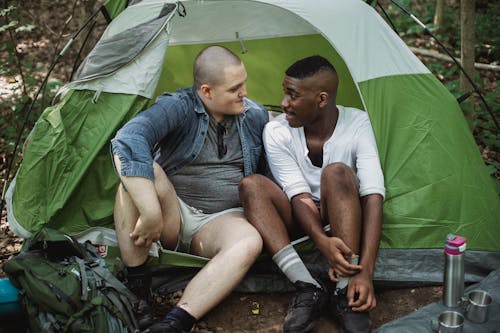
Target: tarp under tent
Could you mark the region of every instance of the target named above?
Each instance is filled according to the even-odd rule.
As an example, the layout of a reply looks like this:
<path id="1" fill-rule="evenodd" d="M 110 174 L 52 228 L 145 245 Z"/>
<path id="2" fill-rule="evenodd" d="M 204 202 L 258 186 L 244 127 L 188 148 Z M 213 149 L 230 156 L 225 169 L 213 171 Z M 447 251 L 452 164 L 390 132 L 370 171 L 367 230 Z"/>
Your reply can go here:
<path id="1" fill-rule="evenodd" d="M 117 255 L 113 226 L 113 206 L 115 193 L 119 180 L 113 168 L 109 151 L 109 142 L 117 130 L 130 118 L 147 107 L 158 94 L 192 84 L 191 63 L 200 49 L 211 44 L 225 45 L 241 57 L 248 69 L 248 96 L 273 109 L 279 104 L 282 94 L 281 82 L 286 68 L 301 57 L 319 54 L 329 59 L 341 75 L 337 103 L 359 108 L 368 112 L 374 130 L 385 178 L 386 193 L 383 230 L 375 277 L 378 281 L 442 283 L 444 241 L 448 232 L 467 236 L 466 281 L 477 282 L 500 265 L 500 201 L 457 101 L 409 49 L 372 7 L 360 0 L 165 1 L 155 0 L 131 1 L 126 8 L 124 0 L 110 0 L 105 4 L 112 20 L 98 43 L 83 62 L 61 101 L 45 110 L 34 127 L 25 145 L 23 162 L 7 193 L 9 227 L 20 237 L 28 237 L 43 226 L 54 228 L 101 245 L 100 249 L 110 255 Z M 150 253 L 161 267 L 201 267 L 207 259 L 168 251 L 155 246 Z M 308 250 L 313 262 L 319 260 L 309 241 L 302 239 L 295 243 L 304 256 Z"/>

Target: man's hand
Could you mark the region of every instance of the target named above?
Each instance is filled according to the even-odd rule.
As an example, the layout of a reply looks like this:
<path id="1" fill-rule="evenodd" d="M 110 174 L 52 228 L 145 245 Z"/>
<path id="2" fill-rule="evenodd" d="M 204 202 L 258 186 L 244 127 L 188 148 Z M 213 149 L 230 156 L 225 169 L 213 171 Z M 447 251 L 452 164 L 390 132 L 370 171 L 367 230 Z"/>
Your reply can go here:
<path id="1" fill-rule="evenodd" d="M 345 258 L 350 258 L 355 256 L 355 254 L 340 238 L 336 237 L 329 237 L 324 248 L 323 253 L 327 259 L 330 267 L 329 271 L 329 275 L 330 279 L 334 282 L 338 282 L 338 276 L 348 277 L 356 274 L 361 271 L 362 267 L 363 266 L 350 264 Z"/>
<path id="2" fill-rule="evenodd" d="M 153 242 L 159 241 L 163 225 L 161 217 L 151 218 L 145 218 L 142 216 L 140 216 L 135 226 L 134 230 L 130 233 L 130 237 L 133 242 L 136 246 L 149 248 Z"/>
<path id="3" fill-rule="evenodd" d="M 362 271 L 355 275 L 350 278 L 348 287 L 347 296 L 348 304 L 352 309 L 354 311 L 358 311 L 360 312 L 373 310 L 376 306 L 376 299 L 372 279 L 370 275 Z"/>

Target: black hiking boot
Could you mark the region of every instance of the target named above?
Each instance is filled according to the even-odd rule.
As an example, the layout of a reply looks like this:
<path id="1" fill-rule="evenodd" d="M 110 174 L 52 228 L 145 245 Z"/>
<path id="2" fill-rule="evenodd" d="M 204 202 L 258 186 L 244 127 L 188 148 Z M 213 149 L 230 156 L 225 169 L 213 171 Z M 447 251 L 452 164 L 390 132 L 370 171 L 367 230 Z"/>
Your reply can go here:
<path id="1" fill-rule="evenodd" d="M 156 323 L 149 327 L 149 329 L 145 332 L 154 333 L 185 333 L 185 331 L 183 331 L 181 323 L 179 321 L 171 320 L 163 320 L 157 323 Z"/>
<path id="2" fill-rule="evenodd" d="M 330 308 L 334 315 L 338 317 L 341 325 L 341 332 L 346 333 L 368 333 L 372 332 L 371 328 L 372 324 L 369 313 L 368 311 L 360 312 L 354 311 L 348 306 L 347 293 L 347 287 L 335 290 L 330 299 Z"/>
<path id="3" fill-rule="evenodd" d="M 290 305 L 284 321 L 283 328 L 284 333 L 304 333 L 310 331 L 322 314 L 324 306 L 327 304 L 328 296 L 327 292 L 323 289 L 319 288 L 312 284 L 299 281 L 297 281 L 294 285 L 297 291 Z"/>
<path id="4" fill-rule="evenodd" d="M 128 276 L 128 280 L 126 284 L 127 288 L 131 291 L 137 296 L 138 300 L 137 304 L 135 304 L 133 309 L 134 313 L 136 319 L 140 329 L 143 330 L 151 326 L 154 322 L 153 316 L 152 299 L 152 295 L 151 286 L 152 280 L 151 275 L 148 271 L 146 274 L 136 275 L 138 276 L 130 275 Z"/>

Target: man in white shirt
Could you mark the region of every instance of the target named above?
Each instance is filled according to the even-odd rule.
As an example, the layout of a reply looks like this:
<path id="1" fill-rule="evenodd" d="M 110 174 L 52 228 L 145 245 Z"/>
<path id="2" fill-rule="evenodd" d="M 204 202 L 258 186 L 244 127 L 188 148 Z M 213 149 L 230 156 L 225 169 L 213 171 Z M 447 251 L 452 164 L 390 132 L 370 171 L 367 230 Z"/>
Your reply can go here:
<path id="1" fill-rule="evenodd" d="M 297 292 L 288 311 L 283 327 L 285 333 L 306 332 L 313 328 L 315 322 L 328 307 L 339 319 L 345 332 L 371 332 L 371 323 L 368 312 L 377 305 L 372 281 L 380 239 L 382 223 L 382 205 L 385 194 L 384 181 L 372 128 L 367 113 L 357 109 L 335 105 L 339 78 L 333 66 L 322 56 L 311 56 L 298 61 L 288 68 L 283 82 L 284 96 L 281 103 L 284 113 L 266 125 L 264 132 L 264 144 L 270 168 L 277 184 L 262 176 L 252 175 L 240 181 L 240 197 L 248 220 L 255 226 L 262 236 L 266 247 L 275 262 L 296 288 Z M 305 233 L 312 239 L 329 264 L 328 275 L 336 285 L 330 296 L 324 287 L 313 278 L 289 241 Z"/>

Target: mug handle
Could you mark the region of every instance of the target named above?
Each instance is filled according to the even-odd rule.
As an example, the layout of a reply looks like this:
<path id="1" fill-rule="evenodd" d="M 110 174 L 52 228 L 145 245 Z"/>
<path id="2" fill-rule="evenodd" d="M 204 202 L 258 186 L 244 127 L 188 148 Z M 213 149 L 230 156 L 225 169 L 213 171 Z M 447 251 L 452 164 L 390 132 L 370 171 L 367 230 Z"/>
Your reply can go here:
<path id="1" fill-rule="evenodd" d="M 470 300 L 471 299 L 467 296 L 462 296 L 461 301 L 462 304 L 461 305 L 464 315 L 465 314 L 469 311 L 471 305 Z"/>

